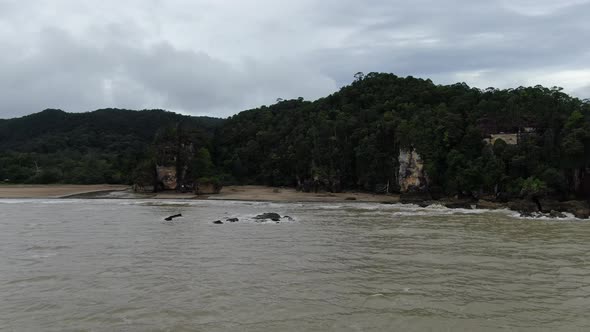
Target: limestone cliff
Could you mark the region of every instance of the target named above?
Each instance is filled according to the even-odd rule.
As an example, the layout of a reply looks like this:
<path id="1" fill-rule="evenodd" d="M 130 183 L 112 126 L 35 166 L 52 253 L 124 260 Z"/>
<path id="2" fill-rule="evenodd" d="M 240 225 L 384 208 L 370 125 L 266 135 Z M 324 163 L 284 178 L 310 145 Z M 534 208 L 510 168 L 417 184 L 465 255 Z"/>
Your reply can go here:
<path id="1" fill-rule="evenodd" d="M 177 176 L 176 167 L 172 166 L 157 166 L 156 169 L 158 183 L 163 187 L 160 189 L 167 190 L 175 190 L 177 186 Z"/>
<path id="2" fill-rule="evenodd" d="M 427 176 L 424 170 L 424 164 L 421 157 L 413 147 L 409 149 L 401 149 L 399 156 L 399 169 L 398 180 L 400 188 L 400 192 L 404 193 L 411 192 L 417 192 L 426 190 L 428 181 Z"/>

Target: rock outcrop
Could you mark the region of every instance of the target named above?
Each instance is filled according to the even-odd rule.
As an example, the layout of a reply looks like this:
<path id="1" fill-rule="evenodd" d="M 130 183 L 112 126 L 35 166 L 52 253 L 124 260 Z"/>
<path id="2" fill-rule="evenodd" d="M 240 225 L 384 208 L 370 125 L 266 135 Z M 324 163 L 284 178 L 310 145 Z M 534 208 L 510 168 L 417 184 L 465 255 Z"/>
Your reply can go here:
<path id="1" fill-rule="evenodd" d="M 421 157 L 413 147 L 409 149 L 404 149 L 400 150 L 399 159 L 399 169 L 398 180 L 401 193 L 416 192 L 423 192 L 427 190 L 428 180 L 427 176 L 424 170 L 424 164 Z"/>
<path id="2" fill-rule="evenodd" d="M 167 190 L 175 190 L 177 187 L 177 174 L 175 166 L 156 166 L 157 179 L 158 183 L 162 188 L 160 189 Z"/>
<path id="3" fill-rule="evenodd" d="M 281 217 L 279 214 L 275 213 L 264 213 L 254 217 L 254 219 L 259 220 L 264 220 L 269 219 L 273 221 L 280 221 Z"/>

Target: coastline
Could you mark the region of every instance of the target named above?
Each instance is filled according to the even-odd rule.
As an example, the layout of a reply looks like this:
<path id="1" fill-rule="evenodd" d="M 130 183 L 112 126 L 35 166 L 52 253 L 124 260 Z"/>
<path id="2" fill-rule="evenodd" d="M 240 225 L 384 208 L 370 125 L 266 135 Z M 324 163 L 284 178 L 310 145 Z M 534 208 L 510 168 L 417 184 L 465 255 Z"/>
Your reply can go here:
<path id="1" fill-rule="evenodd" d="M 483 209 L 487 210 L 506 209 L 519 212 L 521 216 L 534 218 L 547 217 L 558 219 L 565 217 L 563 213 L 568 213 L 584 220 L 590 218 L 590 204 L 585 201 L 575 201 L 561 202 L 549 200 L 542 200 L 543 211 L 539 211 L 531 201 L 523 200 L 514 200 L 506 202 L 498 202 L 483 199 L 477 200 L 463 200 L 448 197 L 436 200 L 424 200 L 416 199 L 408 200 L 397 194 L 380 195 L 360 192 L 331 193 L 327 192 L 311 193 L 298 192 L 295 188 L 277 188 L 251 185 L 245 186 L 225 186 L 219 194 L 209 195 L 196 195 L 192 193 L 163 192 L 155 193 L 136 193 L 127 185 L 53 185 L 0 185 L 0 199 L 36 199 L 40 198 L 57 199 L 77 198 L 82 199 L 131 199 L 212 200 L 274 202 L 312 202 L 335 203 L 349 202 L 387 204 L 406 203 L 413 204 L 423 207 L 434 205 L 440 205 L 453 209 Z"/>
<path id="2" fill-rule="evenodd" d="M 399 202 L 399 195 L 380 195 L 358 192 L 328 193 L 324 192 L 316 193 L 307 193 L 299 192 L 292 188 L 275 188 L 263 186 L 228 186 L 223 188 L 221 193 L 213 195 L 196 195 L 192 193 L 163 192 L 155 193 L 136 193 L 132 191 L 130 186 L 122 185 L 71 185 L 53 184 L 51 185 L 0 185 L 0 199 L 8 199 L 15 198 L 24 199 L 47 198 L 108 198 L 169 199 L 231 200 L 240 201 L 298 202 L 355 202 L 395 203 Z"/>
<path id="3" fill-rule="evenodd" d="M 127 190 L 130 186 L 122 185 L 110 185 L 106 184 L 94 185 L 80 185 L 58 184 L 39 185 L 17 184 L 2 184 L 0 187 L 0 198 L 5 199 L 17 198 L 22 199 L 49 198 L 66 198 L 70 196 L 89 194 L 103 192 L 110 192 Z"/>

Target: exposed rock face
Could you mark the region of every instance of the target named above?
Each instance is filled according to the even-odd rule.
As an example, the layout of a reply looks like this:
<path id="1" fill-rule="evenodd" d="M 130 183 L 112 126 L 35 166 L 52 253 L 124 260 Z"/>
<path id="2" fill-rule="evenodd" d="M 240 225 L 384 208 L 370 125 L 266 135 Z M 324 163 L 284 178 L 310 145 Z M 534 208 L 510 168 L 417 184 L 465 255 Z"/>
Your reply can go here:
<path id="1" fill-rule="evenodd" d="M 157 178 L 159 184 L 160 182 L 164 190 L 175 190 L 177 186 L 177 180 L 176 167 L 172 166 L 156 166 Z"/>
<path id="2" fill-rule="evenodd" d="M 412 147 L 408 150 L 402 149 L 399 155 L 399 174 L 398 179 L 400 188 L 400 192 L 404 193 L 411 192 L 420 192 L 426 190 L 428 181 L 427 176 L 424 171 L 424 164 L 420 155 Z"/>
<path id="3" fill-rule="evenodd" d="M 499 139 L 503 140 L 506 144 L 511 145 L 517 145 L 518 143 L 518 134 L 516 133 L 509 133 L 507 134 L 503 133 L 499 133 L 497 134 L 491 134 L 489 138 L 484 139 L 485 142 L 492 145 Z"/>
<path id="4" fill-rule="evenodd" d="M 573 181 L 574 190 L 579 196 L 584 197 L 590 198 L 590 168 L 582 168 L 574 170 Z"/>

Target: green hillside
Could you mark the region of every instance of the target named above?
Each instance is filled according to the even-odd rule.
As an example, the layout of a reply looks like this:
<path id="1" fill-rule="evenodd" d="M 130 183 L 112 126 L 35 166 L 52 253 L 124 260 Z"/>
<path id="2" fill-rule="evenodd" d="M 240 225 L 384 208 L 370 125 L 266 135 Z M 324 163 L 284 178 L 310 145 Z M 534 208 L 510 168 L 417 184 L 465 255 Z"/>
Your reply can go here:
<path id="1" fill-rule="evenodd" d="M 483 90 L 462 84 L 438 85 L 428 80 L 377 73 L 357 74 L 354 82 L 331 95 L 312 102 L 301 99 L 280 101 L 275 104 L 241 112 L 225 120 L 210 118 L 184 116 L 160 110 L 134 111 L 109 109 L 86 113 L 67 113 L 52 109 L 21 118 L 0 121 L 0 177 L 14 183 L 130 183 L 142 181 L 149 185 L 154 164 L 163 157 L 157 153 L 173 147 L 182 154 L 175 166 L 185 168 L 186 182 L 199 177 L 217 178 L 226 183 L 294 186 L 311 181 L 319 182 L 327 190 L 349 189 L 379 191 L 387 184 L 389 192 L 397 189 L 400 150 L 414 150 L 421 156 L 428 179 L 428 190 L 437 194 L 475 196 L 485 193 L 503 193 L 507 195 L 544 194 L 566 197 L 587 195 L 590 189 L 590 103 L 567 95 L 561 89 L 538 86 L 502 90 L 491 88 Z M 483 140 L 499 133 L 518 134 L 518 144 L 497 140 L 491 145 Z"/>
<path id="2" fill-rule="evenodd" d="M 104 109 L 86 113 L 67 113 L 60 110 L 49 110 L 19 118 L 0 121 L 0 179 L 8 179 L 13 183 L 131 183 L 133 171 L 139 163 L 149 157 L 149 149 L 158 130 L 181 123 L 185 127 L 203 131 L 208 137 L 212 136 L 215 128 L 221 124 L 223 120 L 206 117 L 191 117 L 161 110 L 134 111 L 119 109 Z"/>

